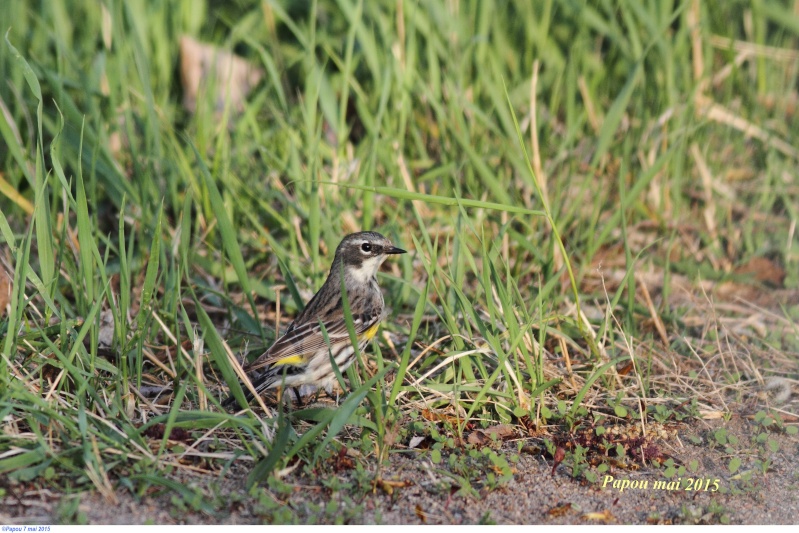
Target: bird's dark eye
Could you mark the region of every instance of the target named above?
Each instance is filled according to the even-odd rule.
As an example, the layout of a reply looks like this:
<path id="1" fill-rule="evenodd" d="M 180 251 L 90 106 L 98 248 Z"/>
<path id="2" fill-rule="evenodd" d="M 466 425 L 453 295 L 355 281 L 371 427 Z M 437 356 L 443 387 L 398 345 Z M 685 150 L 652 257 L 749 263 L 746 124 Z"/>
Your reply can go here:
<path id="1" fill-rule="evenodd" d="M 363 243 L 361 247 L 362 251 L 366 253 L 367 253 L 371 252 L 372 248 L 371 244 L 369 243 Z"/>

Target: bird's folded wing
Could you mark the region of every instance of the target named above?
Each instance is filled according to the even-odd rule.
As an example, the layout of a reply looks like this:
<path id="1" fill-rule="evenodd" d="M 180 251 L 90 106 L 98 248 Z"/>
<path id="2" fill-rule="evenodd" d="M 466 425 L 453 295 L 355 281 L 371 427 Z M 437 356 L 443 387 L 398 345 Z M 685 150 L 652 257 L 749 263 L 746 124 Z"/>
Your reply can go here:
<path id="1" fill-rule="evenodd" d="M 244 370 L 249 373 L 256 370 L 275 365 L 287 364 L 298 365 L 305 363 L 304 356 L 314 354 L 320 349 L 336 345 L 339 341 L 350 341 L 346 320 L 338 319 L 324 324 L 327 339 L 319 322 L 309 322 L 290 330 L 273 344 L 268 350 Z M 367 315 L 363 314 L 353 317 L 352 323 L 357 337 L 359 337 L 371 328 L 380 322 L 381 315 Z"/>

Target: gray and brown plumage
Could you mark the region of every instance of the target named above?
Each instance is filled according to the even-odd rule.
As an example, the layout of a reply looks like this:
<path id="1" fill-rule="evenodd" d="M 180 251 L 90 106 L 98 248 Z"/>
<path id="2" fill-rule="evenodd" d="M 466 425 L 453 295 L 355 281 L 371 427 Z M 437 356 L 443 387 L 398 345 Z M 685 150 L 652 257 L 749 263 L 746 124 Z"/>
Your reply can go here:
<path id="1" fill-rule="evenodd" d="M 355 359 L 355 351 L 351 343 L 344 312 L 341 287 L 342 276 L 356 336 L 358 340 L 359 352 L 363 350 L 376 333 L 384 314 L 384 300 L 376 279 L 376 274 L 380 266 L 389 255 L 406 253 L 401 249 L 396 247 L 384 236 L 376 232 L 361 232 L 347 235 L 338 246 L 326 281 L 284 333 L 269 349 L 244 369 L 258 395 L 278 386 L 293 387 L 308 385 L 329 389 L 335 380 L 335 374 L 330 360 L 331 354 L 341 372 L 345 371 Z M 237 403 L 231 395 L 222 404 L 228 409 Z M 254 399 L 246 387 L 245 394 L 248 401 Z"/>

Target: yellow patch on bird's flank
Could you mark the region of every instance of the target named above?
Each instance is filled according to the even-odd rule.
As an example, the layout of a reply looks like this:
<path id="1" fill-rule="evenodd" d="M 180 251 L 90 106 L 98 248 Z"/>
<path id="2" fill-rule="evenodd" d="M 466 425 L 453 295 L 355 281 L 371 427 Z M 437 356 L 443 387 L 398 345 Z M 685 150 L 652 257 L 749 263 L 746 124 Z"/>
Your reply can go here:
<path id="1" fill-rule="evenodd" d="M 364 332 L 363 336 L 366 340 L 370 341 L 376 334 L 377 331 L 379 327 L 379 323 L 376 323 Z"/>
<path id="2" fill-rule="evenodd" d="M 304 361 L 301 355 L 293 355 L 291 356 L 285 357 L 276 361 L 273 365 L 302 365 Z"/>

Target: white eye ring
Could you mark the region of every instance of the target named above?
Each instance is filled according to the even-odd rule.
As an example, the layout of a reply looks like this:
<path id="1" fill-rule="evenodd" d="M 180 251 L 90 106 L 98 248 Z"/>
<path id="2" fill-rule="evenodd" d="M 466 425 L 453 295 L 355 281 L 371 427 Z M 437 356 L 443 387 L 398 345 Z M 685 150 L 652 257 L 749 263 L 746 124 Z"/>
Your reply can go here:
<path id="1" fill-rule="evenodd" d="M 362 252 L 367 253 L 371 253 L 372 249 L 371 243 L 365 242 L 361 245 L 361 248 Z"/>

